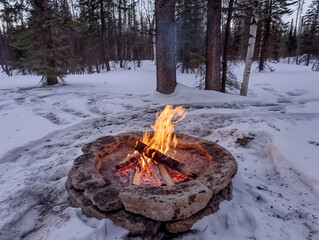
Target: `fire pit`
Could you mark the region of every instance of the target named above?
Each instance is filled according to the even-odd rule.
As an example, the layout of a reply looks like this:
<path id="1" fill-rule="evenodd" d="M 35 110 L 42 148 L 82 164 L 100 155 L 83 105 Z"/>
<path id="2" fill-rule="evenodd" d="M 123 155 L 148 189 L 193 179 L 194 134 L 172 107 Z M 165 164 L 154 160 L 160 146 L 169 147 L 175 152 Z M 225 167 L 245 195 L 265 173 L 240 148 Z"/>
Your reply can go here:
<path id="1" fill-rule="evenodd" d="M 215 143 L 202 139 L 182 134 L 172 135 L 173 130 L 166 131 L 169 127 L 165 127 L 166 138 L 172 140 L 161 145 L 153 139 L 163 136 L 163 131 L 156 126 L 161 116 L 153 127 L 154 132 L 136 132 L 126 133 L 114 136 L 106 136 L 83 146 L 81 150 L 84 154 L 75 159 L 74 164 L 68 175 L 66 186 L 72 206 L 81 207 L 84 213 L 88 216 L 100 219 L 109 218 L 115 223 L 129 230 L 131 235 L 148 234 L 155 235 L 160 228 L 166 231 L 174 233 L 188 231 L 198 219 L 217 211 L 220 201 L 231 199 L 231 180 L 237 172 L 237 164 L 233 157 L 227 150 Z M 179 114 L 183 119 L 183 113 Z M 173 112 L 171 117 L 177 113 Z"/>

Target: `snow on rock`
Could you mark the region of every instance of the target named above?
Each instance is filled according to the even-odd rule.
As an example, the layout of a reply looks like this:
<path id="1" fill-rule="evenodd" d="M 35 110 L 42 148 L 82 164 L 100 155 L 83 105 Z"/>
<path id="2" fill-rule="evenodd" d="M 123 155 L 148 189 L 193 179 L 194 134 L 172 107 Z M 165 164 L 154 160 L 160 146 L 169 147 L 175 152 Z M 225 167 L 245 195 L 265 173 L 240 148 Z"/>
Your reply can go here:
<path id="1" fill-rule="evenodd" d="M 155 121 L 155 113 L 166 104 L 183 104 L 187 110 L 187 117 L 176 126 L 176 131 L 216 142 L 229 150 L 238 161 L 239 169 L 233 181 L 233 199 L 222 203 L 218 212 L 202 219 L 195 224 L 192 230 L 173 239 L 319 239 L 319 176 L 317 172 L 319 168 L 319 94 L 319 74 L 311 71 L 308 67 L 278 63 L 273 66 L 277 71 L 271 72 L 252 72 L 248 97 L 193 89 L 194 75 L 178 74 L 178 84 L 175 92 L 170 95 L 162 95 L 156 92 L 155 68 L 152 62 L 144 62 L 142 68 L 135 70 L 115 70 L 107 73 L 87 75 L 71 75 L 66 78 L 68 85 L 64 86 L 42 87 L 37 86 L 40 78 L 35 76 L 21 76 L 7 77 L 0 74 L 0 239 L 77 239 L 81 240 L 94 239 L 129 239 L 127 231 L 114 225 L 111 221 L 88 218 L 82 214 L 81 210 L 71 207 L 64 186 L 68 172 L 75 158 L 81 154 L 80 146 L 105 135 L 111 135 L 132 131 L 142 131 Z M 245 146 L 236 145 L 236 140 L 246 136 L 255 138 Z M 237 68 L 237 75 L 241 79 L 243 66 Z M 156 239 L 161 239 L 165 233 L 159 233 Z"/>

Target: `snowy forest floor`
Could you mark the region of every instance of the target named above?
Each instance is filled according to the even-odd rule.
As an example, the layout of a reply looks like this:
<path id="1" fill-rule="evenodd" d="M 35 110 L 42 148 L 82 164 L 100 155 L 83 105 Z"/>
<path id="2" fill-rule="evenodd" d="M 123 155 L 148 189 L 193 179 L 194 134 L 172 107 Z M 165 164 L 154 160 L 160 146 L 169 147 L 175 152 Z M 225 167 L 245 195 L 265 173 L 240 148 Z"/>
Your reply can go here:
<path id="1" fill-rule="evenodd" d="M 154 65 L 150 62 L 144 62 L 142 68 L 137 70 L 115 70 L 108 73 L 87 75 L 71 75 L 66 78 L 68 86 L 38 87 L 39 78 L 35 76 L 21 76 L 7 77 L 0 74 L 0 239 L 65 240 L 77 239 L 82 240 L 123 239 L 259 239 L 319 239 L 319 87 L 319 72 L 313 72 L 307 67 L 280 63 L 273 65 L 276 71 L 259 73 L 252 71 L 248 97 L 193 89 L 195 76 L 191 74 L 178 74 L 178 85 L 176 91 L 169 96 L 161 95 L 154 91 L 156 87 Z M 85 217 L 80 209 L 73 208 L 68 200 L 68 195 L 64 187 L 68 172 L 77 156 L 81 155 L 80 146 L 105 135 L 112 135 L 132 131 L 142 131 L 155 122 L 155 113 L 167 104 L 184 105 L 187 110 L 187 117 L 177 125 L 175 131 L 217 142 L 231 152 L 239 163 L 238 173 L 233 180 L 233 200 L 222 202 L 218 212 L 202 219 L 196 223 L 191 231 L 177 236 L 166 236 L 163 232 L 154 237 L 128 237 L 125 229 L 116 226 L 109 220 L 99 220 Z M 255 138 L 244 147 L 235 144 L 237 137 L 250 136 Z M 239 80 L 242 76 L 243 66 L 236 69 Z"/>

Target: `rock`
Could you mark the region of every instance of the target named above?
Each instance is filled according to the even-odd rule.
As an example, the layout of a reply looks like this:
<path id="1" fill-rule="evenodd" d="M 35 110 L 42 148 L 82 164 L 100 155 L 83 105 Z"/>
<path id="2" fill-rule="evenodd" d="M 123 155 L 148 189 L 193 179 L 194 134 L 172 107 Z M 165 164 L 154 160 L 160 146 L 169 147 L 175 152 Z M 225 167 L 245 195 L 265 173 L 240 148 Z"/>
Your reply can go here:
<path id="1" fill-rule="evenodd" d="M 119 198 L 119 189 L 113 188 L 115 187 L 109 187 L 108 185 L 104 185 L 102 186 L 92 186 L 84 191 L 84 196 L 90 200 L 93 204 L 103 211 L 110 211 L 117 210 L 123 207 L 123 205 Z"/>
<path id="2" fill-rule="evenodd" d="M 116 224 L 130 231 L 130 235 L 132 236 L 143 235 L 155 235 L 158 231 L 161 225 L 161 222 L 159 222 L 146 218 L 142 216 L 131 213 L 124 210 L 120 210 L 120 211 L 108 215 L 111 220 Z"/>
<path id="3" fill-rule="evenodd" d="M 96 140 L 93 142 L 83 145 L 81 149 L 84 154 L 94 153 L 98 153 L 99 156 L 103 156 L 104 155 L 109 154 L 115 150 L 120 144 L 120 143 L 115 137 L 111 136 L 106 136 Z"/>
<path id="4" fill-rule="evenodd" d="M 69 197 L 70 201 L 74 207 L 78 207 L 81 208 L 84 214 L 89 217 L 93 217 L 98 219 L 102 219 L 106 218 L 110 219 L 113 223 L 126 229 L 130 231 L 130 235 L 133 236 L 144 234 L 149 235 L 154 235 L 157 233 L 161 223 L 126 211 L 123 208 L 117 211 L 107 212 L 101 211 L 98 207 L 94 206 L 92 202 L 84 196 L 83 191 L 77 190 L 73 188 L 68 180 L 65 184 L 66 188 L 69 193 Z"/>
<path id="5" fill-rule="evenodd" d="M 86 154 L 80 156 L 76 159 L 75 160 L 73 166 L 69 172 L 67 177 L 71 180 L 70 181 L 75 188 L 80 190 L 84 190 L 90 186 L 92 185 L 96 185 L 101 186 L 105 184 L 106 184 L 105 181 L 99 172 L 94 166 L 93 162 L 94 156 L 93 154 Z"/>
<path id="6" fill-rule="evenodd" d="M 207 149 L 208 153 L 212 156 L 213 160 L 213 164 L 200 176 L 196 179 L 199 181 L 211 190 L 215 194 L 224 189 L 235 175 L 238 169 L 238 165 L 236 161 L 229 151 L 215 143 L 210 142 L 205 140 L 201 140 L 200 144 L 203 148 Z"/>
<path id="7" fill-rule="evenodd" d="M 188 217 L 206 207 L 207 204 L 212 196 L 212 191 L 199 182 L 194 180 L 175 185 L 174 187 L 167 186 L 155 187 L 131 185 L 121 190 L 119 196 L 124 205 L 126 210 L 158 221 L 166 221 L 189 218 Z"/>
<path id="8" fill-rule="evenodd" d="M 231 200 L 232 192 L 232 183 L 230 182 L 227 187 L 222 190 L 211 198 L 211 199 L 206 207 L 200 211 L 194 214 L 190 217 L 186 219 L 182 220 L 166 222 L 165 225 L 165 230 L 169 232 L 174 233 L 184 232 L 190 230 L 194 223 L 200 219 L 206 216 L 216 212 L 218 211 L 220 202 L 224 200 Z"/>

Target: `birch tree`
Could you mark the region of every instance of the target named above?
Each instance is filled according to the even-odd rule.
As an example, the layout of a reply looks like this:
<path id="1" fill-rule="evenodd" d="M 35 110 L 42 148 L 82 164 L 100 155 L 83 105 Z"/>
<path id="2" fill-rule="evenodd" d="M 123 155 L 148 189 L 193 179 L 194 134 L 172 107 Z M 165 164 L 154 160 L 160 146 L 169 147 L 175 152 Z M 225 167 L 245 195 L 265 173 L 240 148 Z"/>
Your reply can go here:
<path id="1" fill-rule="evenodd" d="M 248 86 L 251 68 L 252 62 L 253 62 L 253 58 L 255 46 L 257 29 L 258 21 L 258 14 L 256 5 L 253 9 L 253 11 L 251 19 L 250 29 L 248 45 L 246 59 L 244 72 L 243 76 L 243 80 L 242 82 L 240 95 L 245 96 L 247 96 Z"/>

